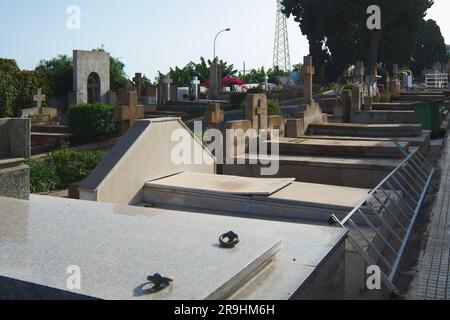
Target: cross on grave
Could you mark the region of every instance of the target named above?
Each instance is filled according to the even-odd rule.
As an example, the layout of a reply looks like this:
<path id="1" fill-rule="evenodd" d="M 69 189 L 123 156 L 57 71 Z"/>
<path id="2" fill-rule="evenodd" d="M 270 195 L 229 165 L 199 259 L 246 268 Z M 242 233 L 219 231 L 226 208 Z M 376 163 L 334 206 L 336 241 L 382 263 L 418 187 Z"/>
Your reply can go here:
<path id="1" fill-rule="evenodd" d="M 205 120 L 208 124 L 208 128 L 213 129 L 219 129 L 220 125 L 224 120 L 224 111 L 221 110 L 220 104 L 214 103 L 209 103 L 209 107 L 208 105 L 209 110 L 205 115 Z"/>
<path id="2" fill-rule="evenodd" d="M 393 67 L 393 76 L 394 80 L 398 80 L 399 78 L 399 71 L 398 64 L 394 64 Z"/>
<path id="3" fill-rule="evenodd" d="M 314 104 L 313 95 L 313 76 L 315 73 L 315 69 L 313 65 L 313 61 L 311 56 L 305 56 L 304 59 L 304 65 L 302 69 L 304 82 L 303 84 L 306 103 L 310 105 Z"/>
<path id="4" fill-rule="evenodd" d="M 163 82 L 167 87 L 167 101 L 170 101 L 171 99 L 171 85 L 173 82 L 171 78 L 170 79 L 170 74 L 168 74 L 164 77 Z"/>
<path id="5" fill-rule="evenodd" d="M 121 123 L 122 134 L 123 133 L 133 126 L 134 122 L 138 119 L 143 119 L 145 116 L 145 110 L 144 106 L 138 105 L 138 99 L 136 91 L 129 91 L 129 106 L 119 106 L 115 108 L 115 119 Z"/>
<path id="6" fill-rule="evenodd" d="M 354 74 L 355 81 L 359 83 L 364 83 L 364 79 L 365 71 L 364 65 L 362 61 L 358 61 L 356 64 Z"/>
<path id="7" fill-rule="evenodd" d="M 135 77 L 133 79 L 134 82 L 136 87 L 137 93 L 138 100 L 142 95 L 141 96 L 142 84 L 142 74 L 140 73 L 135 73 Z"/>
<path id="8" fill-rule="evenodd" d="M 39 108 L 39 114 L 43 113 L 42 112 L 42 103 L 45 102 L 46 97 L 45 94 L 42 94 L 42 90 L 40 87 L 37 91 L 37 94 L 33 96 L 33 101 L 37 103 L 37 108 Z"/>
<path id="9" fill-rule="evenodd" d="M 191 82 L 191 85 L 193 85 L 194 92 L 195 96 L 195 100 L 198 100 L 198 90 L 200 83 L 200 81 L 199 81 L 197 76 L 195 76 Z"/>
<path id="10" fill-rule="evenodd" d="M 268 111 L 267 96 L 264 94 L 248 94 L 246 100 L 246 120 L 251 121 L 253 129 L 258 131 L 263 130 L 267 130 L 268 126 Z"/>

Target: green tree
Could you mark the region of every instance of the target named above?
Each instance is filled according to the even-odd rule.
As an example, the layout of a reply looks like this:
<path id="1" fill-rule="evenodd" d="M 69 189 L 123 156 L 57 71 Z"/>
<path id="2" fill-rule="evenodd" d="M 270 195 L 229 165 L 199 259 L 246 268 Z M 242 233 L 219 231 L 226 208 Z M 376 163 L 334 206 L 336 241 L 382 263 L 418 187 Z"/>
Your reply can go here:
<path id="1" fill-rule="evenodd" d="M 18 89 L 17 75 L 20 71 L 17 65 L 16 61 L 13 60 L 0 58 L 0 117 L 10 117 L 14 116 L 15 108 L 15 103 L 17 96 L 17 87 Z"/>
<path id="2" fill-rule="evenodd" d="M 41 60 L 35 70 L 38 73 L 43 77 L 47 79 L 48 86 L 48 90 L 49 91 L 45 92 L 48 98 L 53 97 L 62 97 L 67 96 L 68 93 L 73 91 L 73 66 L 72 59 L 66 55 L 58 55 L 58 56 L 49 60 Z"/>
<path id="3" fill-rule="evenodd" d="M 299 24 L 302 31 L 308 38 L 310 45 L 310 53 L 314 59 L 317 70 L 323 69 L 327 81 L 334 81 L 350 66 L 358 60 L 366 61 L 368 68 L 380 61 L 390 67 L 395 63 L 409 65 L 416 40 L 422 22 L 427 10 L 433 5 L 433 1 L 429 0 L 342 0 L 338 1 L 332 0 L 284 0 L 285 13 L 288 17 L 292 15 Z M 368 18 L 367 9 L 370 5 L 378 5 L 381 9 L 381 15 L 382 29 L 372 31 L 367 28 L 366 22 Z"/>
<path id="4" fill-rule="evenodd" d="M 430 19 L 424 23 L 419 34 L 414 51 L 413 56 L 412 69 L 414 73 L 419 74 L 424 70 L 431 67 L 436 63 L 441 63 L 446 64 L 448 61 L 448 56 L 446 44 L 440 28 L 435 21 Z"/>
<path id="5" fill-rule="evenodd" d="M 192 79 L 193 79 L 196 75 L 201 82 L 208 82 L 210 75 L 210 68 L 213 62 L 214 61 L 208 60 L 201 56 L 199 63 L 189 62 L 185 67 L 181 68 L 177 66 L 175 68 L 171 68 L 169 72 L 171 78 L 174 84 L 181 87 L 186 87 L 190 85 Z M 220 64 L 221 69 L 222 73 L 222 77 L 236 76 L 237 72 L 232 64 L 229 64 L 223 60 L 219 60 L 216 58 L 215 62 Z M 161 72 L 158 72 L 158 75 L 156 79 L 157 82 L 161 82 L 164 77 Z"/>
<path id="6" fill-rule="evenodd" d="M 116 91 L 117 92 L 119 88 L 123 88 L 128 87 L 126 86 L 132 82 L 129 81 L 125 72 L 125 64 L 118 58 L 110 57 L 110 86 L 112 91 Z M 105 52 L 104 45 L 100 48 L 95 49 L 92 51 Z"/>

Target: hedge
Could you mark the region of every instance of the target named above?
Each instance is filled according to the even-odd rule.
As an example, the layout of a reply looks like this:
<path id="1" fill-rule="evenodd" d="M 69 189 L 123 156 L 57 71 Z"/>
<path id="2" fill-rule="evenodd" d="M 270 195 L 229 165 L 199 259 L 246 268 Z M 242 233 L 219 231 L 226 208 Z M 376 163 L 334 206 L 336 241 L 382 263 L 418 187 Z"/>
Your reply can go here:
<path id="1" fill-rule="evenodd" d="M 31 188 L 31 193 L 41 193 L 67 189 L 69 184 L 84 180 L 98 164 L 104 156 L 106 152 L 77 152 L 69 150 L 66 146 L 61 149 L 53 152 L 49 154 L 41 160 L 27 160 L 27 163 L 30 167 L 31 172 L 30 176 Z"/>
<path id="2" fill-rule="evenodd" d="M 119 123 L 114 118 L 114 110 L 112 106 L 105 104 L 79 104 L 81 105 L 74 106 L 69 109 L 68 122 L 70 128 L 74 136 L 74 142 L 83 143 L 99 141 L 113 137 L 119 134 Z"/>

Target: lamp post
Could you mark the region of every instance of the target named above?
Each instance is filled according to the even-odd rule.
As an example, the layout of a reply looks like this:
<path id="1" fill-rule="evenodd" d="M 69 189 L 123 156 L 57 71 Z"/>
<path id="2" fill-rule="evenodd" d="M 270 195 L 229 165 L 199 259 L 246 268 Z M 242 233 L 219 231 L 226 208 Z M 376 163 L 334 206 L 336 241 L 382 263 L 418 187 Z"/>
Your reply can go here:
<path id="1" fill-rule="evenodd" d="M 226 29 L 222 30 L 218 32 L 214 39 L 214 54 L 213 58 L 215 61 L 216 57 L 216 42 L 219 35 L 224 32 L 228 32 L 232 30 L 229 28 Z"/>

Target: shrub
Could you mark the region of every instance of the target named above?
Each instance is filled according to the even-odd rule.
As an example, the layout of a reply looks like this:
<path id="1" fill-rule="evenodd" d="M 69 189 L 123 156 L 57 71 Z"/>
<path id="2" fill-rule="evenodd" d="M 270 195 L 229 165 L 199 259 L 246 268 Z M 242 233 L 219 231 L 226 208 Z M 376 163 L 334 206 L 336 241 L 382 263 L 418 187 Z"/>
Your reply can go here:
<path id="1" fill-rule="evenodd" d="M 264 89 L 263 89 L 260 87 L 255 87 L 257 88 L 252 88 L 248 89 L 246 93 L 249 94 L 261 94 L 265 93 Z"/>
<path id="2" fill-rule="evenodd" d="M 30 177 L 31 193 L 42 193 L 57 190 L 57 186 L 59 185 L 59 179 L 57 174 L 55 168 L 50 165 L 44 161 L 38 161 L 29 159 L 31 160 L 27 160 L 27 163 L 30 168 Z"/>
<path id="3" fill-rule="evenodd" d="M 60 150 L 54 151 L 39 161 L 33 160 L 28 160 L 27 163 L 30 167 L 31 173 L 31 192 L 36 193 L 51 192 L 51 191 L 67 189 L 68 185 L 72 183 L 81 181 L 87 177 L 90 173 L 98 164 L 104 156 L 106 152 L 77 152 L 69 150 L 66 146 Z"/>
<path id="4" fill-rule="evenodd" d="M 114 111 L 112 106 L 104 104 L 82 104 L 80 105 L 74 106 L 69 109 L 68 123 L 74 136 L 74 141 L 81 143 L 92 142 L 111 138 L 119 133 L 119 124 L 114 118 Z"/>
<path id="5" fill-rule="evenodd" d="M 246 84 L 246 82 L 238 78 L 232 77 L 224 77 L 222 81 L 222 86 L 225 87 L 231 87 L 235 85 L 237 85 L 241 86 L 245 84 Z"/>
<path id="6" fill-rule="evenodd" d="M 231 93 L 230 94 L 230 104 L 235 107 L 239 107 L 244 103 L 246 99 L 247 93 L 243 92 L 233 92 Z"/>
<path id="7" fill-rule="evenodd" d="M 278 101 L 276 100 L 268 100 L 268 115 L 271 116 L 278 115 L 282 115 L 282 110 Z"/>

